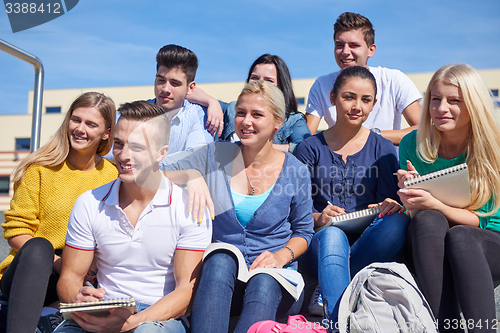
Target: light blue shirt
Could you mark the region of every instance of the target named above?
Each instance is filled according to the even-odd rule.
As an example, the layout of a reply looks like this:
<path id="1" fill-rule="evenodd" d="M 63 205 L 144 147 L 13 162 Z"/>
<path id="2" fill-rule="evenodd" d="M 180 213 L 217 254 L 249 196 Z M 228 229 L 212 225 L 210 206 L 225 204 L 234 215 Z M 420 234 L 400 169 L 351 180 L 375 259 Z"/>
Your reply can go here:
<path id="1" fill-rule="evenodd" d="M 213 136 L 205 129 L 206 109 L 197 104 L 193 104 L 186 100 L 184 100 L 183 106 L 175 116 L 170 120 L 171 128 L 170 130 L 169 149 L 167 156 L 160 164 L 160 166 L 168 161 L 170 162 L 178 160 L 184 157 L 190 152 L 194 151 L 198 147 L 213 142 Z M 152 103 L 155 103 L 156 99 L 148 100 Z"/>
<path id="2" fill-rule="evenodd" d="M 247 195 L 241 194 L 235 191 L 231 187 L 231 193 L 237 218 L 241 225 L 245 227 L 251 219 L 257 210 L 263 203 L 266 200 L 274 186 L 274 183 L 267 191 L 259 195 Z"/>

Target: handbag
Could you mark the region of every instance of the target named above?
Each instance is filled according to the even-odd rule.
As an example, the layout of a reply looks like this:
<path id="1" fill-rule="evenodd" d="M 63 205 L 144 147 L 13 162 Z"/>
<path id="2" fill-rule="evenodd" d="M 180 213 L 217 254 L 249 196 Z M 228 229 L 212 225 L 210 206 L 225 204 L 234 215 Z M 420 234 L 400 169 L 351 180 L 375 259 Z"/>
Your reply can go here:
<path id="1" fill-rule="evenodd" d="M 289 316 L 287 324 L 269 320 L 257 322 L 251 326 L 247 333 L 327 333 L 327 330 L 318 322 L 312 322 L 308 321 L 304 316 L 300 315 L 296 315 L 292 316 Z"/>

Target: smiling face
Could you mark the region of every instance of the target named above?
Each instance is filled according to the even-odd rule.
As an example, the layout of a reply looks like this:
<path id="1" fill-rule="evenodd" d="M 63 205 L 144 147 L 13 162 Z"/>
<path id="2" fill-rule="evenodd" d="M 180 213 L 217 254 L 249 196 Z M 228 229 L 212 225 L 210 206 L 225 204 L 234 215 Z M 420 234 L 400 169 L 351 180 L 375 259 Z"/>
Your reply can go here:
<path id="1" fill-rule="evenodd" d="M 82 107 L 74 110 L 70 118 L 68 128 L 68 135 L 71 147 L 71 149 L 82 152 L 87 152 L 95 154 L 99 145 L 102 140 L 105 140 L 109 137 L 111 129 L 107 127 L 104 119 L 98 110 L 94 107 Z"/>
<path id="2" fill-rule="evenodd" d="M 275 65 L 271 63 L 260 63 L 262 64 L 257 64 L 254 68 L 250 76 L 249 81 L 250 82 L 261 80 L 267 81 L 278 87 L 278 79 L 277 70 Z"/>
<path id="3" fill-rule="evenodd" d="M 154 85 L 156 101 L 156 104 L 163 107 L 166 112 L 180 109 L 187 95 L 191 94 L 195 86 L 195 82 L 193 81 L 188 84 L 186 76 L 181 68 L 168 68 L 162 65 L 158 69 L 156 76 Z"/>
<path id="4" fill-rule="evenodd" d="M 430 115 L 436 129 L 447 134 L 464 136 L 467 135 L 470 125 L 470 117 L 464 103 L 461 91 L 457 86 L 448 83 L 438 79 L 432 86 L 429 108 Z"/>
<path id="5" fill-rule="evenodd" d="M 236 105 L 235 124 L 235 129 L 236 133 L 243 145 L 261 144 L 272 140 L 274 133 L 274 127 L 281 127 L 281 123 L 275 120 L 271 109 L 266 101 L 261 94 L 246 94 L 241 96 L 240 97 Z"/>
<path id="6" fill-rule="evenodd" d="M 348 67 L 357 66 L 367 67 L 368 58 L 372 57 L 375 52 L 376 48 L 375 44 L 368 46 L 365 40 L 362 30 L 358 29 L 353 29 L 355 30 L 341 31 L 336 34 L 334 42 L 335 46 L 334 51 L 335 58 L 338 65 L 342 70 Z"/>
<path id="7" fill-rule="evenodd" d="M 168 149 L 167 145 L 159 147 L 155 139 L 158 128 L 153 124 L 153 120 L 145 122 L 129 119 L 120 118 L 117 124 L 114 139 L 113 154 L 119 173 L 119 177 L 123 183 L 135 183 L 139 186 L 143 187 L 147 187 L 148 179 L 153 172 L 158 171 L 158 163 L 166 156 Z"/>
<path id="8" fill-rule="evenodd" d="M 357 77 L 347 78 L 345 83 L 340 87 L 337 94 L 335 95 L 331 92 L 331 102 L 336 106 L 337 120 L 338 124 L 344 126 L 361 126 L 368 116 L 376 102 L 374 84 L 372 80 Z"/>

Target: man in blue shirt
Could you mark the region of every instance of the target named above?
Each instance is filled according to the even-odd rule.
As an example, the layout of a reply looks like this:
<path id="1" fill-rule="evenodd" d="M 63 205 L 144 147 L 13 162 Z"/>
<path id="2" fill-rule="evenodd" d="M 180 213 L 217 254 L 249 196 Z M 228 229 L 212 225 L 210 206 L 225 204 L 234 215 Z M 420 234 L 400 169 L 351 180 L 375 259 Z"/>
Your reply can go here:
<path id="1" fill-rule="evenodd" d="M 206 109 L 197 104 L 193 104 L 186 100 L 186 97 L 191 94 L 195 86 L 195 77 L 198 65 L 198 61 L 196 55 L 192 51 L 177 45 L 169 44 L 161 48 L 156 55 L 157 69 L 154 85 L 155 99 L 149 101 L 162 107 L 166 112 L 171 124 L 171 130 L 168 158 L 176 158 L 183 154 L 181 152 L 191 151 L 200 146 L 213 141 L 213 137 L 205 127 L 206 119 Z"/>

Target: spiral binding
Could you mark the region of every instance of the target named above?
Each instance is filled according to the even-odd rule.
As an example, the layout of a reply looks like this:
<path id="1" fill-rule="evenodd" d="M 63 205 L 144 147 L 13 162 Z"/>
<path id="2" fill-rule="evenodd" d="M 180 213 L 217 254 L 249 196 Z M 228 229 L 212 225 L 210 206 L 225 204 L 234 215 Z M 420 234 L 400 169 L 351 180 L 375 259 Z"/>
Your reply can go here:
<path id="1" fill-rule="evenodd" d="M 458 165 L 438 171 L 434 172 L 415 178 L 408 180 L 404 182 L 405 187 L 408 187 L 428 181 L 432 179 L 438 178 L 452 174 L 456 172 L 468 169 L 467 163 L 463 163 Z"/>
<path id="2" fill-rule="evenodd" d="M 332 218 L 333 223 L 363 217 L 377 214 L 380 212 L 381 206 L 376 206 L 378 207 L 369 208 L 362 210 L 349 213 L 336 216 Z"/>
<path id="3" fill-rule="evenodd" d="M 135 299 L 133 298 L 120 298 L 118 299 L 114 299 L 89 302 L 62 303 L 60 303 L 60 308 L 61 310 L 66 309 L 70 309 L 82 307 L 99 306 L 107 306 L 111 305 L 122 306 L 135 306 Z"/>

